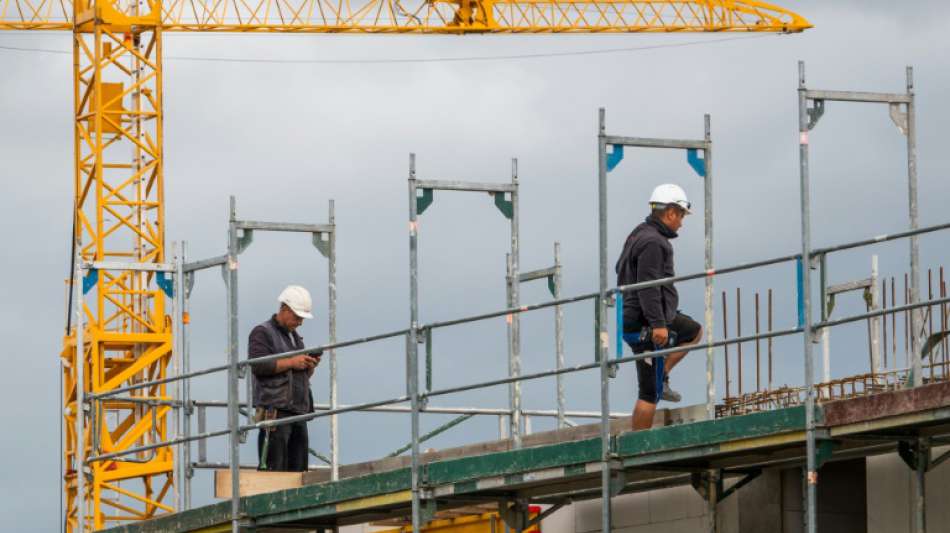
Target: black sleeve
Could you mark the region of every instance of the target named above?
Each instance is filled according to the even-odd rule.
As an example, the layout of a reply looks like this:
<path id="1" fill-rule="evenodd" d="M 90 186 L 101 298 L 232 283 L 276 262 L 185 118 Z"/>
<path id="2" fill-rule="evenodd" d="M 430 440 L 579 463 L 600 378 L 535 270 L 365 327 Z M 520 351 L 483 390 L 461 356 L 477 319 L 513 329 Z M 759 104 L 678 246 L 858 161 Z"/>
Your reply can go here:
<path id="1" fill-rule="evenodd" d="M 650 281 L 662 278 L 663 250 L 659 243 L 651 242 L 646 244 L 637 257 L 637 277 L 636 282 Z M 651 327 L 666 327 L 665 313 L 664 312 L 660 285 L 637 290 L 642 311 L 646 320 Z"/>
<path id="2" fill-rule="evenodd" d="M 249 337 L 248 350 L 248 358 L 254 358 L 269 355 L 276 353 L 271 343 L 270 338 L 263 326 L 257 326 L 252 331 Z M 251 365 L 252 373 L 256 376 L 268 376 L 276 374 L 277 360 L 272 360 L 263 363 Z"/>

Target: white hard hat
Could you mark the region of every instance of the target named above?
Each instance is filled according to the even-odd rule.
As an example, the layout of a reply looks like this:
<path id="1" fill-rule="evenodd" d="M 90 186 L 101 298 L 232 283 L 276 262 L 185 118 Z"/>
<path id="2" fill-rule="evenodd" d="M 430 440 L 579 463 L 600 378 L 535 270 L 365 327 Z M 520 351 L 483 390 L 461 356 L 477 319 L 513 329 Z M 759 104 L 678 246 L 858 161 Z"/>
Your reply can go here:
<path id="1" fill-rule="evenodd" d="M 649 200 L 650 204 L 658 204 L 662 205 L 675 204 L 682 208 L 689 214 L 691 205 L 687 198 L 685 191 L 679 186 L 675 184 L 662 184 L 655 188 Z"/>
<path id="2" fill-rule="evenodd" d="M 312 300 L 309 291 L 303 287 L 298 285 L 288 285 L 280 294 L 278 300 L 281 304 L 286 304 L 298 317 L 306 319 L 312 319 L 313 315 L 311 314 L 312 306 Z"/>

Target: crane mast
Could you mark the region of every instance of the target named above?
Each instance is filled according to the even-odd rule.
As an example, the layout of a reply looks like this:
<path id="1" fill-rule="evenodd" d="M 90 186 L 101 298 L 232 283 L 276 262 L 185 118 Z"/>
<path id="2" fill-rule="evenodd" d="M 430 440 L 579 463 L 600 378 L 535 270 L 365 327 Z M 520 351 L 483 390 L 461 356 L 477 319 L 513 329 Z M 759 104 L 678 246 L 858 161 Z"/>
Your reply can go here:
<path id="1" fill-rule="evenodd" d="M 88 457 L 166 441 L 170 439 L 173 413 L 166 385 L 130 391 L 124 395 L 88 402 L 89 396 L 109 392 L 132 383 L 162 379 L 171 371 L 173 334 L 165 309 L 172 292 L 162 273 L 147 267 L 166 262 L 164 205 L 162 105 L 162 37 L 164 32 L 331 33 L 410 33 L 449 34 L 488 33 L 799 32 L 811 27 L 807 20 L 790 11 L 763 2 L 724 0 L 213 0 L 0 0 L 0 30 L 69 31 L 73 34 L 74 124 L 74 259 L 83 265 L 83 279 L 73 279 L 73 294 L 81 295 L 82 317 L 68 326 L 62 350 L 66 529 L 70 531 L 94 530 L 174 512 L 175 459 L 172 446 L 103 461 L 88 462 Z"/>

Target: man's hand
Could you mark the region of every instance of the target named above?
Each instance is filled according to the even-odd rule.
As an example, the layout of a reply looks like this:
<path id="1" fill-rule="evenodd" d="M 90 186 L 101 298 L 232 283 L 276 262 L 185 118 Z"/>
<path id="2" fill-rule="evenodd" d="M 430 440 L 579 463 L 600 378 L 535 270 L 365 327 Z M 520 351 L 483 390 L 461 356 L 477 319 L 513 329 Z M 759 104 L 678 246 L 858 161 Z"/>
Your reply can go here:
<path id="1" fill-rule="evenodd" d="M 318 361 L 307 354 L 302 354 L 284 360 L 289 368 L 296 370 L 304 370 L 308 371 L 314 368 Z"/>
<path id="2" fill-rule="evenodd" d="M 666 327 L 660 328 L 652 328 L 652 337 L 653 343 L 657 346 L 662 347 L 666 347 L 669 337 L 669 333 Z"/>

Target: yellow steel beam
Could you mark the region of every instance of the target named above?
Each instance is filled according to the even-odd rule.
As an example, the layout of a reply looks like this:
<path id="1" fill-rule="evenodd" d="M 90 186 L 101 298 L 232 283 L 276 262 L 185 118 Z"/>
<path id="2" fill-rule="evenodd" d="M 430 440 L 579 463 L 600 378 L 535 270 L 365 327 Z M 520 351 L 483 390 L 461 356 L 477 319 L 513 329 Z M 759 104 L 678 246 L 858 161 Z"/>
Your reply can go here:
<path id="1" fill-rule="evenodd" d="M 335 0 L 167 0 L 161 9 L 161 26 L 164 31 L 325 33 L 550 33 L 591 32 L 614 33 L 637 32 L 800 32 L 812 26 L 805 18 L 791 11 L 765 2 L 729 0 L 357 0 L 350 2 Z M 29 30 L 73 30 L 72 1 L 52 2 L 48 0 L 0 0 L 0 29 Z"/>
<path id="2" fill-rule="evenodd" d="M 82 259 L 100 261 L 116 256 L 138 264 L 165 261 L 162 157 L 162 89 L 160 5 L 154 2 L 118 4 L 81 0 L 57 13 L 68 13 L 74 44 L 74 215 Z M 75 330 L 64 340 L 65 453 L 68 530 L 96 530 L 116 522 L 145 519 L 174 510 L 173 491 L 175 460 L 172 449 L 167 447 L 114 460 L 80 465 L 78 450 L 86 457 L 169 440 L 170 407 L 118 401 L 95 402 L 83 410 L 77 409 L 78 368 L 84 367 L 83 391 L 99 393 L 139 381 L 164 377 L 171 359 L 172 336 L 165 310 L 166 295 L 156 286 L 154 273 L 102 270 L 90 291 L 84 297 L 83 345 L 77 357 Z M 0 18 L 9 19 L 12 12 L 31 25 L 52 14 L 48 0 L 38 4 L 0 2 Z M 153 391 L 132 391 L 131 396 L 167 396 L 164 385 Z M 80 436 L 75 427 L 81 415 L 85 429 Z M 81 528 L 79 523 L 80 507 L 85 518 Z M 78 481 L 84 479 L 81 494 Z"/>

